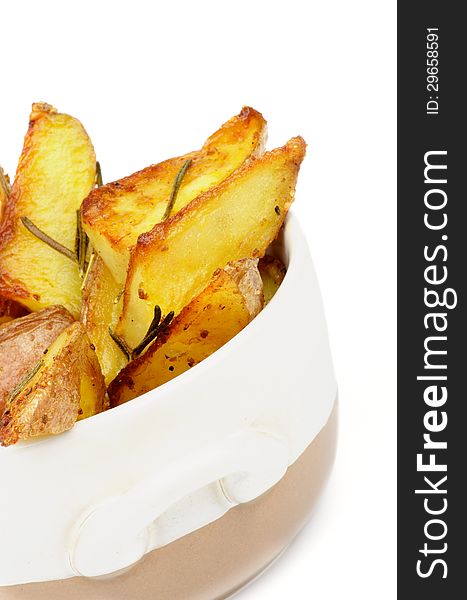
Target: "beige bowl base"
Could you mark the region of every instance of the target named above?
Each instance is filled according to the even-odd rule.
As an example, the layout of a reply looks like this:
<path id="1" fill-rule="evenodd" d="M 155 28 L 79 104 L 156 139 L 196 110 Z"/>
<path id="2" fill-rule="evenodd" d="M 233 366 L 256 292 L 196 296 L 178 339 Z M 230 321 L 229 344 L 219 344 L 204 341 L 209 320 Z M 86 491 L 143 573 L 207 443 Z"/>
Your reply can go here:
<path id="1" fill-rule="evenodd" d="M 6 587 L 0 588 L 0 600 L 223 600 L 237 592 L 258 575 L 279 556 L 307 521 L 323 487 L 333 463 L 336 441 L 337 409 L 335 408 L 327 424 L 296 462 L 290 467 L 282 480 L 268 492 L 253 502 L 233 508 L 223 517 L 211 524 L 149 554 L 131 569 L 117 576 L 101 579 L 72 578 L 64 580 Z"/>

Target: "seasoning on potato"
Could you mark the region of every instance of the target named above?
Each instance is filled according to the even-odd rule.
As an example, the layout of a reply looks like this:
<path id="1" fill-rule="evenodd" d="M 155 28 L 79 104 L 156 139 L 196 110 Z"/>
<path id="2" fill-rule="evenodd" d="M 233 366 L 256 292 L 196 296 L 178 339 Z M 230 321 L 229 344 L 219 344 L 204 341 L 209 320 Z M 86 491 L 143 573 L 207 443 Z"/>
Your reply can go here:
<path id="1" fill-rule="evenodd" d="M 96 161 L 93 146 L 81 123 L 72 117 L 59 113 L 50 105 L 43 103 L 35 103 L 32 108 L 27 132 L 13 185 L 5 206 L 3 218 L 0 224 L 0 296 L 20 303 L 30 310 L 36 311 L 51 305 L 63 305 L 75 318 L 79 317 L 81 302 L 79 267 L 73 257 L 78 209 L 82 201 L 94 186 L 96 174 Z M 55 243 L 55 248 L 51 247 L 50 240 Z M 63 254 L 67 249 L 69 254 Z"/>
<path id="2" fill-rule="evenodd" d="M 263 294 L 261 277 L 257 268 L 258 259 L 244 259 L 216 272 L 207 287 L 182 310 L 180 314 L 158 335 L 157 339 L 146 352 L 129 363 L 109 386 L 109 395 L 111 406 L 117 406 L 165 383 L 191 368 L 209 356 L 225 344 L 247 325 L 263 308 Z"/>
<path id="3" fill-rule="evenodd" d="M 271 300 L 283 281 L 287 269 L 274 253 L 274 243 L 293 201 L 298 173 L 307 147 L 302 137 L 294 137 L 284 146 L 265 153 L 267 123 L 260 113 L 247 106 L 210 136 L 201 149 L 154 165 L 105 186 L 90 138 L 79 121 L 44 103 L 34 103 L 23 150 L 12 186 L 0 167 L 0 444 L 7 446 L 32 438 L 65 432 L 80 420 L 126 402 L 164 384 L 200 363 L 242 331 Z"/>

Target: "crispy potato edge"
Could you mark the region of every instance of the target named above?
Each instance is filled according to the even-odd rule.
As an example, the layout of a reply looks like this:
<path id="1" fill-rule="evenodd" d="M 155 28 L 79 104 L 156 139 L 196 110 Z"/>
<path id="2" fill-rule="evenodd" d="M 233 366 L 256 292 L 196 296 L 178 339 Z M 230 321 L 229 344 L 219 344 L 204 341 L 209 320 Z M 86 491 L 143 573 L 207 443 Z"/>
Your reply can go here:
<path id="1" fill-rule="evenodd" d="M 143 253 L 148 246 L 154 251 L 154 244 L 158 244 L 161 252 L 168 230 L 184 219 L 187 214 L 194 213 L 212 197 L 217 196 L 220 189 L 230 185 L 238 179 L 243 177 L 244 172 L 252 168 L 252 163 L 257 160 L 270 160 L 274 155 L 285 153 L 292 159 L 298 169 L 306 153 L 306 142 L 301 136 L 297 136 L 281 147 L 271 150 L 259 158 L 253 158 L 249 161 L 241 166 L 227 178 L 218 185 L 201 194 L 190 203 L 169 219 L 155 225 L 151 231 L 139 235 L 137 247 Z M 129 273 L 132 268 L 132 260 L 130 259 Z"/>

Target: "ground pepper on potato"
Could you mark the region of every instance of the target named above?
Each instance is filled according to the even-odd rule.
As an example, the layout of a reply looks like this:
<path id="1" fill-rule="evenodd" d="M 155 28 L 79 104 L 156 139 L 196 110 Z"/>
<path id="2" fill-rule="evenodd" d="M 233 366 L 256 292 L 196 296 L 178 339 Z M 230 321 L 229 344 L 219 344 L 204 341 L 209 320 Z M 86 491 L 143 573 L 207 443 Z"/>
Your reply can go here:
<path id="1" fill-rule="evenodd" d="M 283 280 L 287 269 L 277 257 L 268 254 L 281 229 L 294 197 L 297 175 L 307 147 L 302 137 L 292 138 L 285 146 L 265 153 L 267 123 L 260 113 L 247 106 L 210 136 L 200 150 L 153 165 L 120 180 L 103 186 L 102 172 L 90 140 L 80 122 L 44 103 L 35 103 L 13 186 L 0 168 L 0 444 L 9 445 L 38 436 L 57 434 L 70 429 L 77 421 L 124 403 L 171 380 L 209 357 L 242 330 L 270 302 Z"/>

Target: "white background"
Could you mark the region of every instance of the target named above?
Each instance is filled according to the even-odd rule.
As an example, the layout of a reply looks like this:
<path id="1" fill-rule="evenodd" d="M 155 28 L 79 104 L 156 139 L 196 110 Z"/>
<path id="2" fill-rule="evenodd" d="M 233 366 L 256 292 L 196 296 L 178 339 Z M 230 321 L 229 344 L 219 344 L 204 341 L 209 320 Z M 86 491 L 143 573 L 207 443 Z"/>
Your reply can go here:
<path id="1" fill-rule="evenodd" d="M 315 517 L 281 560 L 267 574 L 238 596 L 243 600 L 324 599 L 352 598 L 385 600 L 395 598 L 395 290 L 395 7 L 392 2 L 357 1 L 205 2 L 118 2 L 10 2 L 2 4 L 0 44 L 2 67 L 0 126 L 0 163 L 13 174 L 21 147 L 31 101 L 44 100 L 81 119 L 91 136 L 102 165 L 105 180 L 113 180 L 159 160 L 197 148 L 212 131 L 246 104 L 259 109 L 269 121 L 270 147 L 282 144 L 290 137 L 301 133 L 309 143 L 307 158 L 302 168 L 295 207 L 307 232 L 322 287 L 340 391 L 340 444 L 335 470 Z"/>

